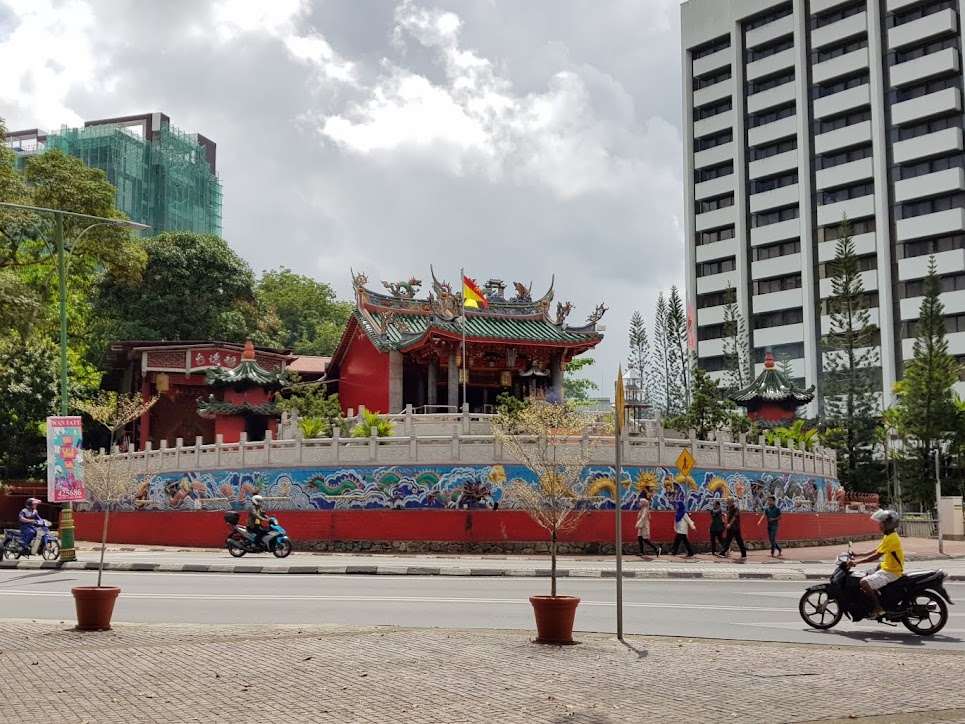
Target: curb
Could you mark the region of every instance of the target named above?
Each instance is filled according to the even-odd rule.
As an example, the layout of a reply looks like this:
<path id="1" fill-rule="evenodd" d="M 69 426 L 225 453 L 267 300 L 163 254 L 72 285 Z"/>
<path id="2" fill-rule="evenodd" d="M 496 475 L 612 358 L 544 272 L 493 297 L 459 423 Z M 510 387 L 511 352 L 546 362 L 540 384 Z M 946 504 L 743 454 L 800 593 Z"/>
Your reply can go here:
<path id="1" fill-rule="evenodd" d="M 299 575 L 420 576 L 487 577 L 525 577 L 550 578 L 551 572 L 548 568 L 524 569 L 453 567 L 352 565 L 338 566 L 315 566 L 307 565 L 273 566 L 225 564 L 173 564 L 128 562 L 122 563 L 105 562 L 104 571 L 174 573 L 217 573 Z M 827 580 L 830 574 L 788 570 L 772 572 L 744 571 L 693 570 L 664 568 L 641 570 L 623 570 L 623 579 L 652 580 L 765 580 L 789 581 Z M 99 566 L 95 561 L 80 562 L 5 560 L 0 562 L 0 570 L 97 570 Z M 616 578 L 615 570 L 559 568 L 556 575 L 561 578 Z M 956 583 L 965 582 L 965 574 L 949 574 L 945 580 Z"/>

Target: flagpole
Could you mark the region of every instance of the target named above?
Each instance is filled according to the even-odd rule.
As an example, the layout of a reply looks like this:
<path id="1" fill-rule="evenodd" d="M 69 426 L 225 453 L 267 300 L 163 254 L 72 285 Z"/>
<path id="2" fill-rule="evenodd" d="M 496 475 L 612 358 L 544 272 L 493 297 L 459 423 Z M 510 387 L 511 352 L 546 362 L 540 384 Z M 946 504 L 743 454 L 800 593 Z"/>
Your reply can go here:
<path id="1" fill-rule="evenodd" d="M 468 360 L 466 354 L 466 326 L 467 322 L 466 313 L 465 285 L 464 267 L 461 271 L 461 283 L 463 287 L 462 314 L 462 367 L 461 371 L 462 377 L 462 395 L 463 405 L 467 405 L 466 389 L 468 374 Z"/>

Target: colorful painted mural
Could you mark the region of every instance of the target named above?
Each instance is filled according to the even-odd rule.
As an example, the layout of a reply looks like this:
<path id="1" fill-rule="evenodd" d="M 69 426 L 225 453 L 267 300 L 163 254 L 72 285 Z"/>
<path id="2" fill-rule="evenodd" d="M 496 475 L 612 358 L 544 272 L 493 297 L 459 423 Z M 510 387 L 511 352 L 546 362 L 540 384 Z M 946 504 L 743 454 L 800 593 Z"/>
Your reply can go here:
<path id="1" fill-rule="evenodd" d="M 240 509 L 246 506 L 251 495 L 258 493 L 268 498 L 268 507 L 277 510 L 444 509 L 508 507 L 501 502 L 500 483 L 517 479 L 536 484 L 532 471 L 520 466 L 436 466 L 430 468 L 407 466 L 312 469 L 266 469 L 160 474 L 144 478 L 134 500 L 118 508 L 147 510 Z M 785 512 L 831 512 L 839 510 L 844 492 L 837 480 L 794 473 L 783 473 L 695 469 L 686 477 L 673 468 L 629 468 L 623 470 L 624 506 L 628 510 L 636 506 L 641 490 L 650 490 L 654 510 L 670 510 L 675 500 L 682 498 L 690 511 L 709 510 L 713 502 L 733 495 L 744 510 L 759 510 L 768 496 L 773 494 Z M 595 465 L 587 469 L 581 496 L 586 507 L 599 510 L 614 508 L 614 468 Z"/>

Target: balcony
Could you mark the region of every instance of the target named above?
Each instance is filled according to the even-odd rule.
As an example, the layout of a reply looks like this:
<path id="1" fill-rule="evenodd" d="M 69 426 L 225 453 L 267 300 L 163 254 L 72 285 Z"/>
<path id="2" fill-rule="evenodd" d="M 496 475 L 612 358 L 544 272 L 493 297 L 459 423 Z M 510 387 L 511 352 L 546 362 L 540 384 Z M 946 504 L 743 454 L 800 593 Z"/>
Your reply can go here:
<path id="1" fill-rule="evenodd" d="M 725 291 L 728 285 L 736 287 L 738 283 L 738 271 L 732 271 L 700 277 L 696 279 L 697 294 L 701 294 L 718 291 Z"/>
<path id="2" fill-rule="evenodd" d="M 846 148 L 868 142 L 872 139 L 870 121 L 864 121 L 835 130 L 814 136 L 814 154 L 825 154 L 841 148 Z"/>
<path id="3" fill-rule="evenodd" d="M 916 160 L 963 150 L 963 133 L 961 128 L 949 128 L 915 138 L 897 142 L 893 144 L 893 158 L 895 164 L 904 164 Z"/>
<path id="4" fill-rule="evenodd" d="M 692 67 L 693 76 L 698 77 L 725 67 L 732 64 L 734 55 L 734 51 L 733 47 L 728 47 L 707 56 L 693 60 Z"/>
<path id="5" fill-rule="evenodd" d="M 733 127 L 734 123 L 734 113 L 732 109 L 701 120 L 695 120 L 693 125 L 695 138 L 699 138 L 719 132 Z"/>
<path id="6" fill-rule="evenodd" d="M 851 184 L 873 177 L 873 159 L 869 157 L 845 163 L 829 168 L 816 171 L 815 176 L 815 187 L 819 190 Z"/>
<path id="7" fill-rule="evenodd" d="M 736 190 L 737 184 L 737 176 L 734 174 L 730 174 L 703 182 L 695 184 L 695 190 L 694 195 L 696 200 L 699 200 L 725 194 Z"/>
<path id="8" fill-rule="evenodd" d="M 934 76 L 960 71 L 959 52 L 951 47 L 943 50 L 892 66 L 890 70 L 890 78 L 892 87 L 897 88 L 916 83 Z"/>
<path id="9" fill-rule="evenodd" d="M 958 32 L 957 13 L 951 9 L 946 9 L 890 29 L 888 31 L 888 49 L 892 50 L 923 41 L 935 36 L 946 34 L 954 34 Z"/>
<path id="10" fill-rule="evenodd" d="M 748 96 L 746 101 L 747 105 L 747 113 L 754 114 L 776 106 L 785 104 L 795 99 L 796 88 L 799 81 L 800 80 L 796 79 L 776 87 Z"/>
<path id="11" fill-rule="evenodd" d="M 850 0 L 811 0 L 810 5 L 810 15 L 817 15 L 844 4 Z"/>
<path id="12" fill-rule="evenodd" d="M 896 230 L 895 241 L 901 242 L 943 234 L 960 233 L 965 232 L 965 209 L 951 209 L 907 219 L 898 220 L 895 225 Z"/>
<path id="13" fill-rule="evenodd" d="M 945 292 L 940 295 L 940 299 L 944 306 L 946 315 L 955 315 L 965 313 L 965 290 Z M 913 297 L 900 300 L 900 309 L 901 321 L 918 320 L 923 297 Z M 957 333 L 953 335 L 948 335 L 948 339 L 957 335 L 961 339 L 965 340 L 965 333 Z M 965 349 L 955 353 L 949 350 L 950 354 L 965 354 Z M 913 338 L 904 342 L 914 342 Z"/>
<path id="14" fill-rule="evenodd" d="M 846 75 L 868 67 L 868 48 L 861 48 L 844 55 L 816 64 L 812 67 L 812 79 L 815 84 L 821 84 L 838 77 Z"/>
<path id="15" fill-rule="evenodd" d="M 798 128 L 798 116 L 794 115 L 776 121 L 752 128 L 748 128 L 747 133 L 749 147 L 764 145 L 776 140 L 789 137 L 797 134 Z"/>
<path id="16" fill-rule="evenodd" d="M 898 277 L 900 281 L 923 279 L 928 273 L 931 255 L 920 256 L 902 259 L 898 260 Z M 936 254 L 934 256 L 938 273 L 942 275 L 965 272 L 965 249 L 954 249 Z"/>
<path id="17" fill-rule="evenodd" d="M 711 357 L 722 356 L 723 354 L 724 338 L 715 338 L 717 339 L 702 340 L 698 340 L 698 355 L 702 357 Z M 698 328 L 698 335 L 699 333 L 699 326 Z"/>
<path id="18" fill-rule="evenodd" d="M 876 234 L 873 232 L 853 236 L 852 239 L 855 249 L 855 253 L 860 256 L 871 254 L 876 251 Z M 836 258 L 838 240 L 823 242 L 818 244 L 818 262 L 823 264 Z"/>
<path id="19" fill-rule="evenodd" d="M 906 125 L 915 121 L 933 116 L 962 110 L 961 93 L 958 88 L 948 88 L 920 97 L 897 103 L 892 106 L 892 121 L 895 126 Z"/>
<path id="20" fill-rule="evenodd" d="M 783 291 L 755 295 L 752 299 L 753 314 L 777 311 L 788 309 L 798 308 L 803 306 L 803 290 L 800 288 Z M 802 337 L 798 337 L 795 341 L 801 341 Z"/>
<path id="21" fill-rule="evenodd" d="M 750 233 L 751 245 L 756 246 L 765 245 L 781 241 L 800 238 L 801 230 L 800 218 L 751 229 Z"/>
<path id="22" fill-rule="evenodd" d="M 865 292 L 877 291 L 878 287 L 877 270 L 870 270 L 859 273 L 863 286 Z M 830 276 L 819 281 L 819 291 L 820 299 L 826 299 L 833 296 L 833 280 Z"/>
<path id="23" fill-rule="evenodd" d="M 749 199 L 749 208 L 752 214 L 768 209 L 783 207 L 799 202 L 799 188 L 798 184 L 793 184 L 761 193 L 752 194 Z"/>
<path id="24" fill-rule="evenodd" d="M 813 105 L 814 118 L 818 119 L 840 114 L 850 110 L 860 108 L 870 104 L 870 86 L 866 83 L 862 85 L 848 89 L 814 100 Z"/>
<path id="25" fill-rule="evenodd" d="M 734 146 L 733 142 L 728 142 L 706 150 L 695 152 L 694 157 L 694 165 L 695 169 L 699 169 L 714 165 L 734 158 Z"/>
<path id="26" fill-rule="evenodd" d="M 948 353 L 954 356 L 965 355 L 965 332 L 959 332 L 946 334 L 946 340 L 948 344 Z M 913 358 L 914 354 L 913 350 L 914 346 L 915 338 L 902 339 L 902 355 L 905 360 L 909 360 Z M 965 383 L 957 382 L 955 388 L 965 399 Z M 915 319 L 918 313 L 916 308 Z"/>
<path id="27" fill-rule="evenodd" d="M 802 269 L 803 265 L 802 254 L 798 252 L 774 258 L 752 262 L 751 269 L 751 273 L 752 279 L 760 280 L 793 273 Z"/>
<path id="28" fill-rule="evenodd" d="M 795 62 L 795 49 L 793 47 L 767 57 L 747 64 L 745 74 L 746 80 L 751 81 L 770 75 L 794 66 Z"/>
<path id="29" fill-rule="evenodd" d="M 695 257 L 697 264 L 738 255 L 738 242 L 736 238 L 733 238 L 697 246 L 695 252 Z"/>
<path id="30" fill-rule="evenodd" d="M 737 214 L 735 204 L 731 206 L 697 214 L 695 218 L 695 227 L 697 232 L 701 232 L 710 229 L 736 223 Z"/>
<path id="31" fill-rule="evenodd" d="M 793 33 L 794 27 L 793 16 L 789 15 L 761 27 L 748 31 L 745 35 L 745 47 L 751 49 L 786 35 Z"/>
<path id="32" fill-rule="evenodd" d="M 799 154 L 797 149 L 755 161 L 751 161 L 748 165 L 748 175 L 750 179 L 755 179 L 772 175 L 797 168 L 799 161 Z"/>
<path id="33" fill-rule="evenodd" d="M 831 315 L 822 315 L 820 322 L 822 335 L 826 335 L 830 333 L 832 329 L 832 319 Z M 878 326 L 880 323 L 880 315 L 878 307 L 869 307 L 868 309 L 870 325 Z"/>
<path id="34" fill-rule="evenodd" d="M 867 12 L 862 12 L 811 31 L 811 47 L 815 50 L 840 40 L 858 35 L 867 30 Z"/>
<path id="35" fill-rule="evenodd" d="M 730 78 L 716 83 L 712 85 L 693 91 L 693 105 L 695 108 L 722 100 L 733 95 L 734 85 L 734 79 Z"/>
<path id="36" fill-rule="evenodd" d="M 725 318 L 725 306 L 716 306 L 699 309 L 696 311 L 698 327 L 707 325 L 723 323 Z"/>
<path id="37" fill-rule="evenodd" d="M 873 216 L 875 212 L 874 203 L 875 197 L 874 194 L 823 205 L 817 207 L 817 226 L 824 226 L 838 222 L 845 216 L 852 220 Z"/>
<path id="38" fill-rule="evenodd" d="M 804 325 L 801 323 L 797 323 L 753 330 L 753 342 L 755 347 L 768 347 L 799 342 L 804 338 Z"/>
<path id="39" fill-rule="evenodd" d="M 887 12 L 894 12 L 910 6 L 921 2 L 921 0 L 887 0 L 886 6 Z"/>
<path id="40" fill-rule="evenodd" d="M 904 203 L 914 199 L 923 198 L 965 189 L 965 170 L 958 168 L 952 168 L 931 173 L 895 182 L 894 187 L 894 197 L 896 203 Z"/>

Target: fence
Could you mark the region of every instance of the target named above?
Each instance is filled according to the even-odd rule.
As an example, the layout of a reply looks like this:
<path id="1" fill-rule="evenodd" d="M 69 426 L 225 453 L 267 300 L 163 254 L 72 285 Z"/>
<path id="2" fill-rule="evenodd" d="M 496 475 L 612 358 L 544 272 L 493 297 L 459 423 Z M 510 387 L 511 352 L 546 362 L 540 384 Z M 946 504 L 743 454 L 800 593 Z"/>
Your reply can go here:
<path id="1" fill-rule="evenodd" d="M 903 518 L 899 526 L 899 534 L 906 537 L 929 538 L 938 538 L 938 529 L 937 520 L 932 518 Z"/>
<path id="2" fill-rule="evenodd" d="M 0 495 L 0 527 L 7 528 L 19 528 L 19 513 L 26 505 L 27 499 L 33 497 L 43 500 L 47 497 L 47 488 L 46 484 L 24 483 L 9 484 L 8 493 Z M 41 516 L 51 521 L 56 528 L 61 506 L 43 502 L 38 507 Z"/>

